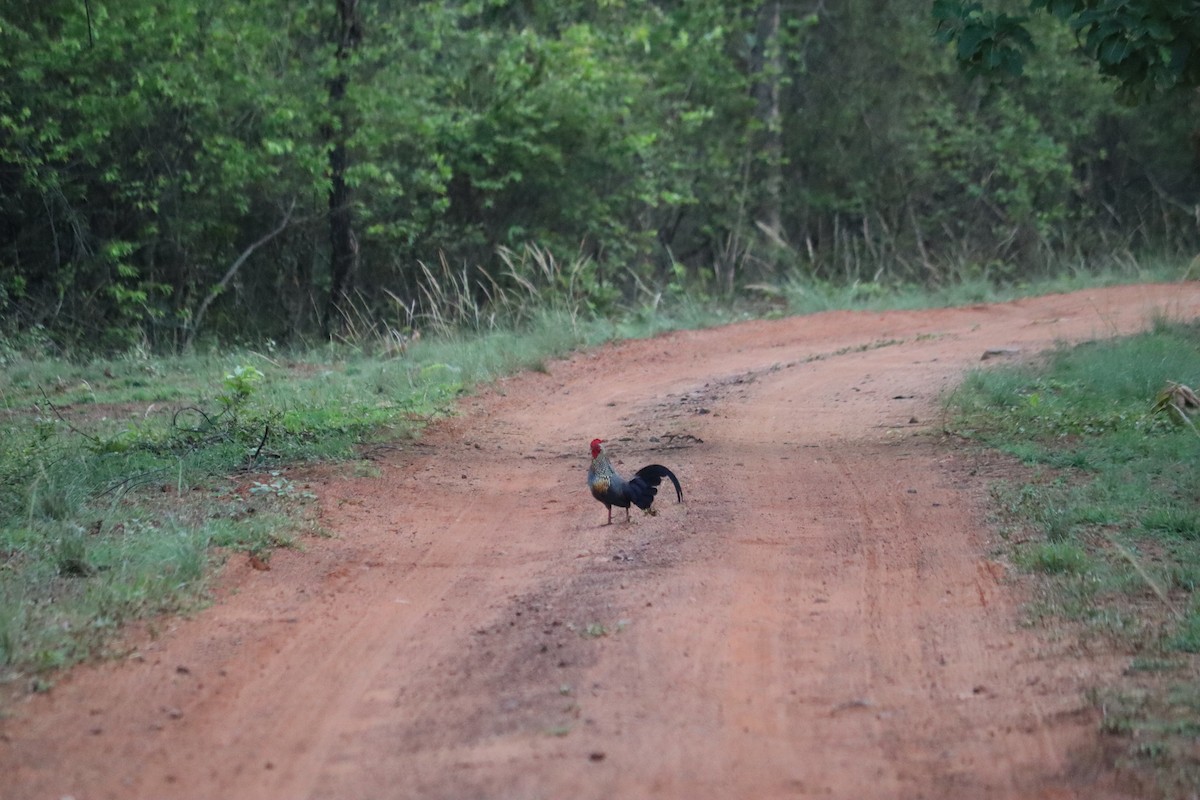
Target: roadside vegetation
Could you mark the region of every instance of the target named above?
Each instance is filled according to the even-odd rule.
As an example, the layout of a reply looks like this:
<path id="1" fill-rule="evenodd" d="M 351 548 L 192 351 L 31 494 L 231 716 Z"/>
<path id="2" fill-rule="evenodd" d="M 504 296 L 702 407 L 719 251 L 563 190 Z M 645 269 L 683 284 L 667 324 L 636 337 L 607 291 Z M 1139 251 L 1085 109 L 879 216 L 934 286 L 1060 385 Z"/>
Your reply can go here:
<path id="1" fill-rule="evenodd" d="M 1119 742 L 1122 763 L 1147 779 L 1147 793 L 1170 797 L 1192 797 L 1200 779 L 1200 551 L 1200 432 L 1197 428 L 1197 400 L 1189 387 L 1200 383 L 1200 323 L 1157 319 L 1142 335 L 1057 349 L 1031 364 L 983 369 L 971 374 L 950 399 L 954 431 L 1011 455 L 1023 465 L 1020 477 L 996 484 L 993 498 L 1006 556 L 1019 568 L 1036 577 L 1036 594 L 1028 609 L 1030 623 L 1045 628 L 1068 624 L 1079 633 L 1085 653 L 1125 655 L 1129 665 L 1114 684 L 1094 686 L 1093 699 L 1102 716 L 1103 730 Z"/>

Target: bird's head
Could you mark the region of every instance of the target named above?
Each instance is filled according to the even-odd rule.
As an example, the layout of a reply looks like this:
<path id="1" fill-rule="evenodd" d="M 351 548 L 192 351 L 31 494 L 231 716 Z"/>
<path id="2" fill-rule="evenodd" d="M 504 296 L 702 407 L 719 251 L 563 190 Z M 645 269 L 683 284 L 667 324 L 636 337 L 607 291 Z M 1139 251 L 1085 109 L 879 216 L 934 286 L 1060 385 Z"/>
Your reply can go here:
<path id="1" fill-rule="evenodd" d="M 603 450 L 603 444 L 604 440 L 598 438 L 592 440 L 590 445 L 592 458 L 596 458 Z"/>

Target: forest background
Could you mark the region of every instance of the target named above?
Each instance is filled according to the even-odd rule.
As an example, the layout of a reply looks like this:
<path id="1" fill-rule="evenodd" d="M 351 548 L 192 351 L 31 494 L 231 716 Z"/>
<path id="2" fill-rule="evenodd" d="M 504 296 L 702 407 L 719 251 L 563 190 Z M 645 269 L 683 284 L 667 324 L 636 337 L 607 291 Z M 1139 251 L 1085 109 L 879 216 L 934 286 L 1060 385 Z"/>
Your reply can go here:
<path id="1" fill-rule="evenodd" d="M 718 299 L 768 294 L 784 281 L 850 285 L 881 292 L 898 285 L 942 286 L 967 279 L 1012 285 L 1059 272 L 1130 268 L 1150 259 L 1190 259 L 1199 248 L 1200 131 L 1194 92 L 1161 92 L 1126 105 L 1072 29 L 1047 14 L 1022 23 L 1031 43 L 1020 69 L 998 69 L 984 81 L 963 72 L 957 58 L 981 41 L 939 43 L 930 1 L 715 2 L 471 0 L 447 3 L 338 0 L 185 3 L 156 0 L 43 0 L 8 4 L 0 20 L 0 340 L 37 340 L 63 352 L 143 348 L 176 353 L 206 342 L 307 343 L 342 336 L 364 319 L 402 338 L 448 316 L 446 283 L 459 289 L 458 324 L 492 325 L 491 302 L 510 288 L 570 296 L 573 306 L 602 315 L 676 296 Z"/>

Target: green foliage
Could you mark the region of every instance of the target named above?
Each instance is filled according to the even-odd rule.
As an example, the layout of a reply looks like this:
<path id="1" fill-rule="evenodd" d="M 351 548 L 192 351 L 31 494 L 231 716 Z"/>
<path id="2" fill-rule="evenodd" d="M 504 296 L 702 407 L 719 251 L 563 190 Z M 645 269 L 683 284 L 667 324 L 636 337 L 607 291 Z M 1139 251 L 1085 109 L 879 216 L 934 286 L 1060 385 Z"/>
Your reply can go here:
<path id="1" fill-rule="evenodd" d="M 1107 0 L 1029 0 L 1028 10 L 1046 12 L 1070 27 L 1085 54 L 1095 62 L 1100 72 L 1117 80 L 1122 95 L 1128 102 L 1140 102 L 1167 90 L 1200 86 L 1200 28 L 1194 3 L 1145 0 L 1118 3 Z M 1034 48 L 1027 27 L 1028 19 L 986 9 L 980 3 L 957 0 L 934 0 L 933 15 L 939 25 L 939 39 L 957 44 L 957 57 L 970 74 L 988 74 L 1000 71 L 1013 75 L 1020 75 L 1028 52 Z"/>
<path id="2" fill-rule="evenodd" d="M 284 106 L 272 114 L 286 115 L 289 104 L 271 102 L 278 93 L 247 62 L 247 55 L 269 58 L 267 19 L 229 3 L 208 11 L 136 1 L 117 4 L 92 3 L 86 17 L 74 3 L 28 4 L 0 15 L 0 64 L 7 76 L 0 89 L 0 158 L 17 178 L 0 201 L 0 214 L 23 232 L 5 241 L 0 273 L 6 286 L 20 287 L 26 318 L 113 348 L 138 341 L 141 331 L 169 321 L 170 299 L 185 303 L 204 269 L 217 269 L 239 227 L 224 209 L 247 213 L 252 183 L 279 179 L 281 160 L 264 151 L 261 137 L 271 137 L 280 122 L 294 129 L 294 120 L 265 120 L 255 111 L 248 124 L 244 111 Z M 247 125 L 241 129 L 228 127 L 231 119 Z"/>
<path id="3" fill-rule="evenodd" d="M 955 232 L 964 240 L 987 223 L 996 240 L 1015 234 L 1016 240 L 1037 241 L 1050 239 L 1068 218 L 1068 200 L 1077 186 L 1065 146 L 1048 135 L 1039 120 L 1010 96 L 1004 94 L 988 107 L 969 115 L 948 105 L 930 107 L 926 112 L 928 171 L 922 172 L 919 197 L 935 198 L 951 194 L 963 198 L 955 206 L 942 209 L 931 207 L 924 213 L 930 224 Z M 1013 269 L 1001 263 L 999 270 Z M 1029 255 L 1017 248 L 1013 253 Z"/>
<path id="4" fill-rule="evenodd" d="M 223 377 L 223 385 L 226 391 L 217 396 L 217 400 L 229 409 L 235 409 L 247 401 L 264 378 L 264 374 L 254 366 L 240 365 Z"/>
<path id="5" fill-rule="evenodd" d="M 963 3 L 958 0 L 933 0 L 933 15 L 938 24 L 937 39 L 943 43 L 956 42 L 956 57 L 964 66 L 967 73 L 973 76 L 985 75 L 1000 71 L 1016 77 L 1023 73 L 1025 53 L 1033 49 L 1033 41 L 1026 27 L 1027 17 L 1017 17 L 984 9 L 980 2 Z"/>
<path id="6" fill-rule="evenodd" d="M 964 80 L 951 53 L 930 44 L 927 0 L 882 4 L 856 0 L 812 10 L 786 7 L 776 29 L 762 26 L 767 5 L 749 2 L 496 4 L 491 2 L 358 4 L 363 43 L 342 60 L 332 39 L 337 5 L 267 2 L 164 6 L 155 0 L 69 2 L 6 6 L 0 17 L 0 336 L 40 335 L 69 352 L 180 351 L 223 343 L 296 345 L 327 333 L 321 321 L 333 286 L 330 230 L 331 146 L 343 143 L 353 263 L 336 334 L 349 339 L 386 327 L 402 338 L 445 325 L 525 325 L 528 288 L 553 292 L 569 315 L 609 315 L 663 300 L 700 302 L 791 280 L 891 291 L 896 285 L 1021 284 L 1057 269 L 1136 264 L 1149 253 L 1194 253 L 1200 240 L 1188 208 L 1197 187 L 1188 119 L 1173 99 L 1127 114 L 1076 56 L 1072 32 L 1042 13 L 1021 18 L 939 0 L 936 12 L 968 61 L 1021 75 L 987 87 Z M 1106 5 L 1068 3 L 1088 45 L 1116 59 L 1115 32 L 1099 33 Z M 1158 37 L 1178 16 L 1137 2 L 1124 31 Z M 333 76 L 345 76 L 345 95 L 330 97 Z M 1118 62 L 1123 70 L 1143 48 L 1145 37 Z"/>

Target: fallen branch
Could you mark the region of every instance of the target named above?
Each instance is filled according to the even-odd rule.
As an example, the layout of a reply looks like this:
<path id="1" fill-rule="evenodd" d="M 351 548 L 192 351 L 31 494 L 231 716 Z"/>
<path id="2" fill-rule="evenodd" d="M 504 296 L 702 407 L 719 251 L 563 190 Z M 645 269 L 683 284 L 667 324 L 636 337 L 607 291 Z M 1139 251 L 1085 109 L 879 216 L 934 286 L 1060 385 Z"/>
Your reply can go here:
<path id="1" fill-rule="evenodd" d="M 225 289 L 243 265 L 256 250 L 270 241 L 283 232 L 290 222 L 296 203 L 294 197 L 291 204 L 276 228 L 248 246 L 233 263 L 219 282 L 212 288 L 196 310 L 189 324 L 184 348 L 190 349 L 193 345 L 208 307 Z"/>
<path id="2" fill-rule="evenodd" d="M 1184 616 L 1171 602 L 1166 593 L 1153 579 L 1131 552 L 1112 537 L 1105 533 L 1105 538 L 1130 565 L 1174 617 L 1178 620 L 1182 620 Z"/>
<path id="3" fill-rule="evenodd" d="M 1153 413 L 1167 413 L 1170 418 L 1178 424 L 1185 424 L 1191 428 L 1194 433 L 1200 434 L 1192 418 L 1200 409 L 1200 399 L 1189 386 L 1169 380 L 1156 397 L 1155 403 L 1152 409 Z"/>
<path id="4" fill-rule="evenodd" d="M 89 434 L 73 425 L 61 412 L 50 399 L 44 387 L 39 386 L 40 391 L 46 404 L 53 412 L 56 417 L 72 432 L 88 440 L 95 447 L 99 447 L 101 443 L 100 439 L 96 436 Z"/>
<path id="5" fill-rule="evenodd" d="M 256 450 L 246 466 L 246 470 L 250 470 L 256 464 L 268 438 L 270 429 L 269 422 L 264 427 L 264 431 L 259 444 Z"/>

